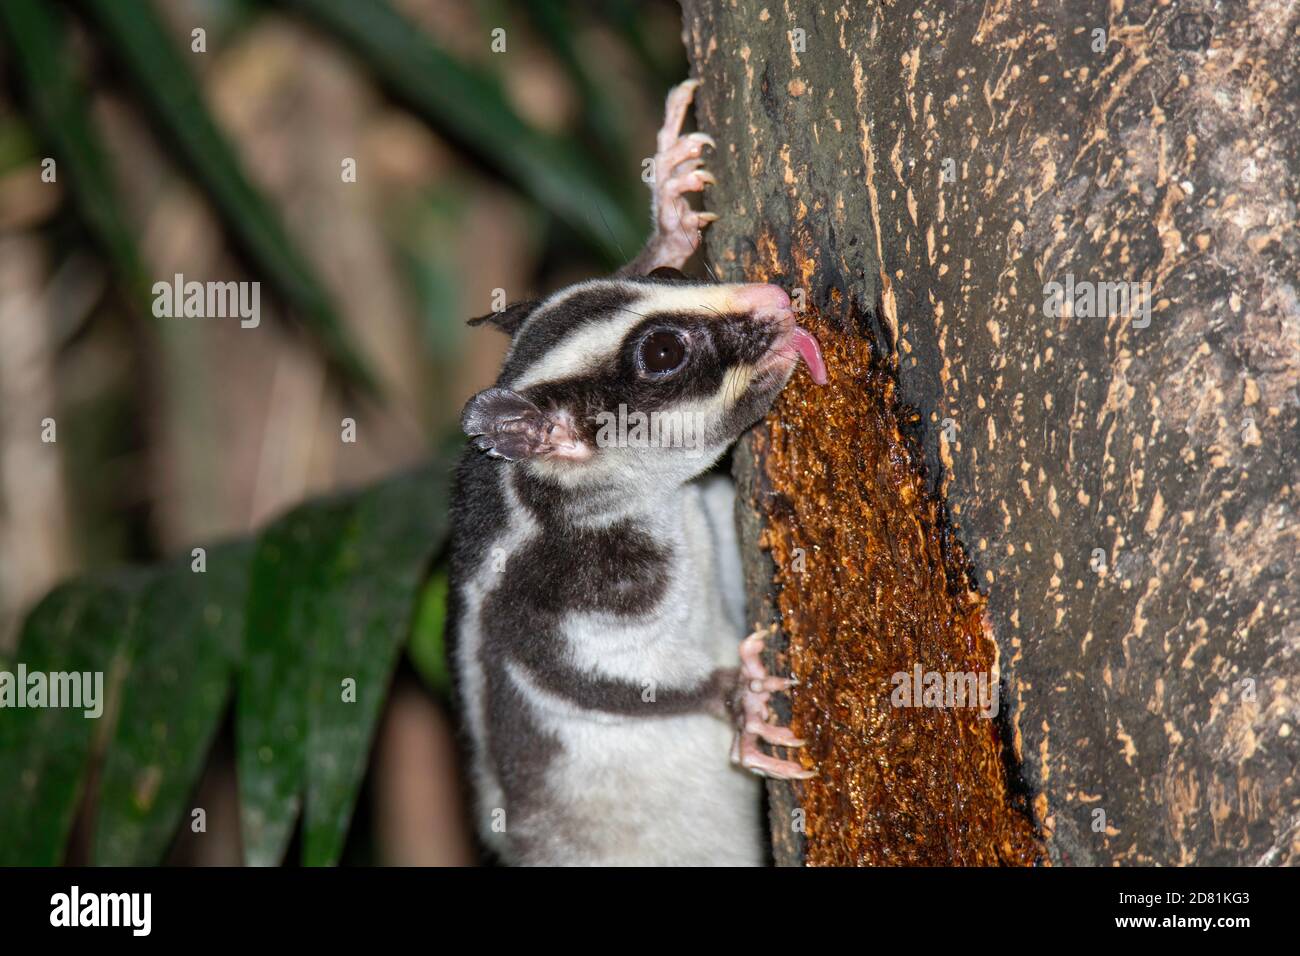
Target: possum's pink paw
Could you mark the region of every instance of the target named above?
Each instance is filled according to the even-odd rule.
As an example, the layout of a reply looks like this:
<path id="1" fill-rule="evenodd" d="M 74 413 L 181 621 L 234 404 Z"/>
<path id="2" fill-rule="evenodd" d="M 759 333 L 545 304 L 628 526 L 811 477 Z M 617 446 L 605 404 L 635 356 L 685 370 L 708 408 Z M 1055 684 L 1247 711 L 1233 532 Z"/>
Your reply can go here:
<path id="1" fill-rule="evenodd" d="M 685 197 L 685 193 L 702 191 L 706 185 L 717 183 L 712 174 L 703 168 L 704 146 L 715 147 L 713 139 L 702 131 L 681 136 L 681 126 L 700 81 L 692 79 L 675 86 L 667 97 L 664 123 L 658 133 L 652 187 L 652 208 L 655 224 L 653 267 L 681 268 L 699 246 L 702 229 L 718 218 L 716 214 L 692 209 Z"/>
<path id="2" fill-rule="evenodd" d="M 769 703 L 771 693 L 787 690 L 796 683 L 794 679 L 769 676 L 761 656 L 768 630 L 760 630 L 747 637 L 740 645 L 741 675 L 739 726 L 733 742 L 731 760 L 756 774 L 777 779 L 807 779 L 815 775 L 815 771 L 806 769 L 796 761 L 786 760 L 766 754 L 759 747 L 759 739 L 774 745 L 794 748 L 803 746 L 805 742 L 787 728 L 768 723 L 767 719 L 771 714 Z"/>

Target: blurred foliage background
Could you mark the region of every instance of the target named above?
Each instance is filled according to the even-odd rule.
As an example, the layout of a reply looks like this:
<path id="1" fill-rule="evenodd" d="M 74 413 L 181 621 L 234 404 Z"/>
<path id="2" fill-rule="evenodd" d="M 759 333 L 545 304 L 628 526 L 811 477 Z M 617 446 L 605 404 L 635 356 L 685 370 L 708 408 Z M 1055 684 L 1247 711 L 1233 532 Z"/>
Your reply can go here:
<path id="1" fill-rule="evenodd" d="M 0 20 L 0 669 L 103 670 L 110 704 L 99 721 L 72 710 L 0 710 L 0 863 L 331 863 L 430 864 L 474 862 L 446 710 L 447 677 L 442 655 L 446 465 L 463 401 L 493 379 L 506 342 L 463 321 L 493 309 L 495 289 L 512 301 L 600 273 L 634 254 L 649 228 L 641 172 L 668 87 L 687 73 L 676 4 L 645 0 L 3 0 Z M 179 274 L 187 281 L 260 281 L 260 325 L 242 329 L 237 318 L 155 318 L 150 288 Z M 355 680 L 355 702 L 339 689 Z"/>

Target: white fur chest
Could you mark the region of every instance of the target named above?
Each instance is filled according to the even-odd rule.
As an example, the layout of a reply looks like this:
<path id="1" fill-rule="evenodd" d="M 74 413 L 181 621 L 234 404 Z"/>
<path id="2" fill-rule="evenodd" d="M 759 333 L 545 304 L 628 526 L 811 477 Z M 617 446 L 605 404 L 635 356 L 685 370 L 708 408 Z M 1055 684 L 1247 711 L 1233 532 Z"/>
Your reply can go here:
<path id="1" fill-rule="evenodd" d="M 671 550 L 662 596 L 650 613 L 633 617 L 577 610 L 564 615 L 554 635 L 566 663 L 579 673 L 636 686 L 645 712 L 613 713 L 581 705 L 548 689 L 528 668 L 513 660 L 504 667 L 510 693 L 520 695 L 538 732 L 556 743 L 540 781 L 544 793 L 530 795 L 524 811 L 506 813 L 504 831 L 483 834 L 511 862 L 542 864 L 760 864 L 762 853 L 760 786 L 755 778 L 730 764 L 728 756 L 733 728 L 713 714 L 702 712 L 664 716 L 654 712 L 662 689 L 698 685 L 720 667 L 734 667 L 744 627 L 730 484 L 721 478 L 684 485 L 656 522 L 656 536 Z M 461 621 L 460 665 L 468 691 L 483 694 L 481 621 Z M 480 822 L 485 825 L 502 805 L 516 804 L 500 783 L 506 768 L 476 761 Z M 493 583 L 490 576 L 477 575 L 464 608 L 465 619 L 480 614 Z M 522 548 L 540 530 L 525 520 L 515 520 L 497 548 Z M 482 716 L 488 702 L 478 701 L 479 717 L 468 722 L 473 736 L 510 732 Z M 489 740 L 477 740 L 476 754 L 487 753 Z"/>

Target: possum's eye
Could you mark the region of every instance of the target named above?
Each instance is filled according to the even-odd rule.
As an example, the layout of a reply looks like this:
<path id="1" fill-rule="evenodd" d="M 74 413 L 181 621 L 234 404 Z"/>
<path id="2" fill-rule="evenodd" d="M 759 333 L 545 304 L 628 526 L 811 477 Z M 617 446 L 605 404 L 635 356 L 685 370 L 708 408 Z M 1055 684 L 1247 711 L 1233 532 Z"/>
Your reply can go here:
<path id="1" fill-rule="evenodd" d="M 650 333 L 642 342 L 638 351 L 639 363 L 643 372 L 652 375 L 664 375 L 675 371 L 684 364 L 687 353 L 687 344 L 683 336 L 675 331 L 664 329 Z"/>

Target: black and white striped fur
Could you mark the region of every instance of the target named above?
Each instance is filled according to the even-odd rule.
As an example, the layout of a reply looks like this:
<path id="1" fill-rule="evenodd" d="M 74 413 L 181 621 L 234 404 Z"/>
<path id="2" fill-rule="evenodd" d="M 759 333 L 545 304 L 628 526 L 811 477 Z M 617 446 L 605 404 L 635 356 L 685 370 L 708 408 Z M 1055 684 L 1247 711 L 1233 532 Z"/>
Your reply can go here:
<path id="1" fill-rule="evenodd" d="M 520 864 L 760 864 L 764 856 L 758 779 L 727 760 L 737 725 L 736 699 L 750 684 L 738 672 L 738 648 L 746 632 L 731 484 L 723 477 L 702 477 L 740 434 L 765 413 L 795 367 L 789 299 L 776 287 L 692 282 L 663 265 L 680 265 L 710 218 L 680 203 L 680 194 L 710 182 L 695 160 L 708 137 L 678 134 L 695 83 L 674 90 L 657 158 L 673 174 L 655 188 L 658 235 L 622 276 L 583 283 L 487 318 L 513 337 L 498 383 L 470 400 L 461 423 L 473 440 L 459 464 L 453 503 L 451 649 L 473 777 L 476 828 L 503 861 Z M 646 447 L 601 435 L 601 415 L 621 408 L 630 413 L 685 416 L 701 426 L 695 447 Z M 746 766 L 782 769 L 753 746 Z M 679 345 L 686 359 L 666 373 L 657 367 L 675 356 Z M 677 233 L 685 221 L 691 240 L 683 245 Z"/>

